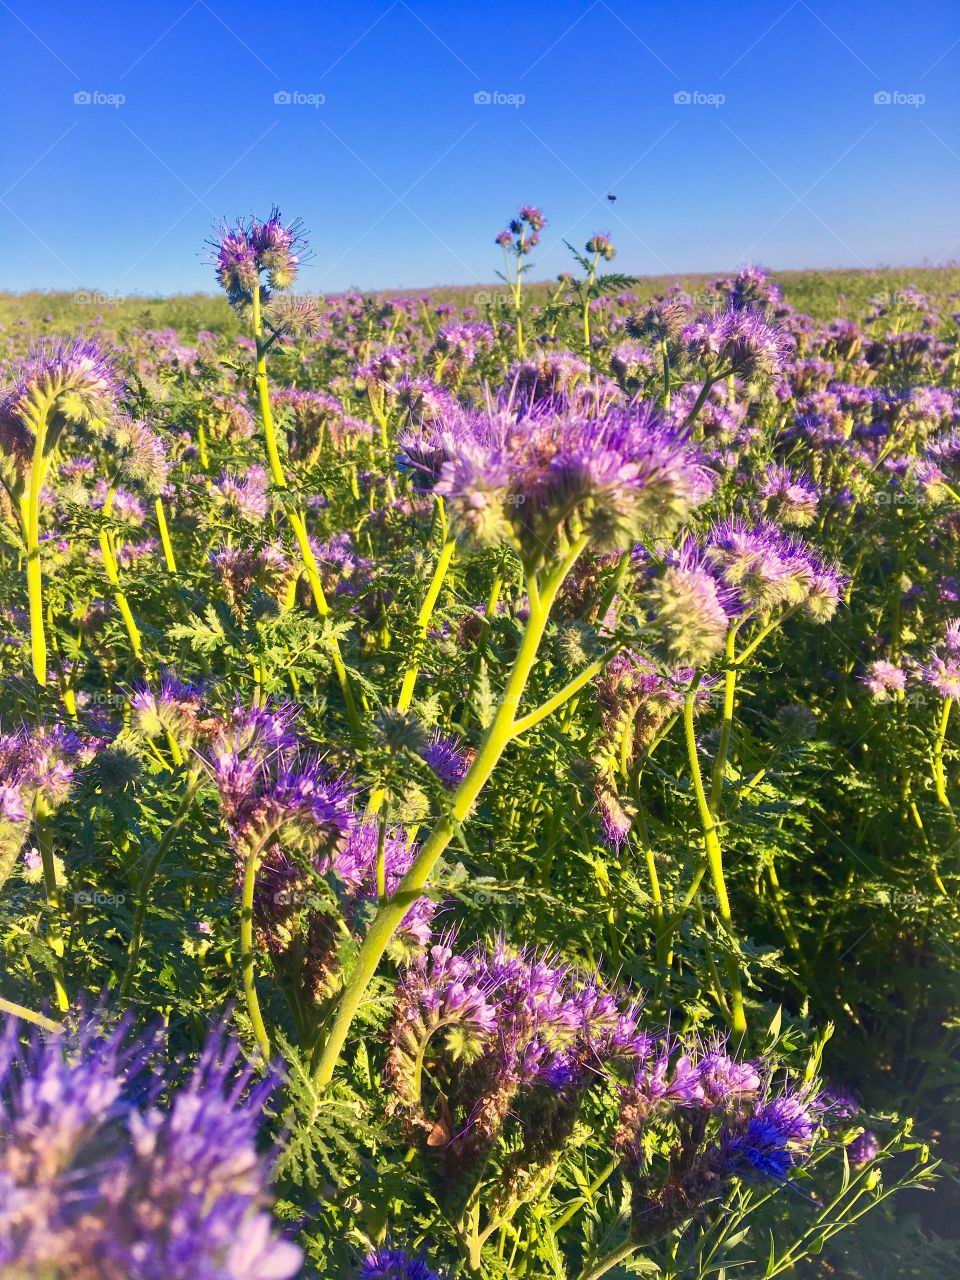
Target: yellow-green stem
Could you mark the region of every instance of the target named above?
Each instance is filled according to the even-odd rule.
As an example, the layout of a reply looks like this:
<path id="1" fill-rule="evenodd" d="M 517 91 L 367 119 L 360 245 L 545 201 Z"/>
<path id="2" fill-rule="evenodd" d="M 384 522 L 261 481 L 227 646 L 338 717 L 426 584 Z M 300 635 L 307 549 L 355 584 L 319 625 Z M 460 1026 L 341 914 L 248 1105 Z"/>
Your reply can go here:
<path id="1" fill-rule="evenodd" d="M 177 566 L 165 514 L 162 497 L 158 495 L 155 499 L 155 513 L 167 570 L 172 575 L 177 574 Z"/>
<path id="2" fill-rule="evenodd" d="M 266 355 L 262 340 L 263 330 L 260 285 L 256 284 L 253 290 L 252 316 L 256 351 L 256 381 L 270 473 L 276 488 L 287 489 L 287 478 L 280 458 L 271 410 L 266 370 Z M 325 618 L 329 612 L 329 606 L 324 593 L 316 560 L 311 547 L 304 517 L 294 506 L 285 506 L 285 511 L 298 545 L 318 615 Z M 360 733 L 360 722 L 338 640 L 334 637 L 330 642 L 331 655 L 335 672 L 343 695 L 349 721 L 353 732 Z"/>
<path id="3" fill-rule="evenodd" d="M 421 894 L 432 871 L 459 826 L 464 822 L 514 734 L 516 713 L 535 661 L 557 591 L 587 543 L 585 536 L 575 542 L 565 559 L 539 587 L 533 575 L 528 579 L 529 616 L 522 640 L 496 713 L 483 738 L 476 757 L 452 799 L 450 811 L 439 820 L 397 890 L 379 909 L 362 945 L 351 977 L 344 989 L 337 1012 L 318 1061 L 315 1080 L 319 1091 L 328 1087 L 351 1026 L 364 995 L 393 936 L 413 902 Z"/>
<path id="4" fill-rule="evenodd" d="M 240 940 L 242 978 L 248 1013 L 258 1045 L 265 1061 L 270 1059 L 270 1044 L 263 1018 L 256 989 L 254 955 L 253 924 L 253 907 L 256 878 L 262 851 L 262 847 L 258 846 L 248 852 L 245 860 L 241 909 Z"/>
<path id="5" fill-rule="evenodd" d="M 703 785 L 694 726 L 694 705 L 697 691 L 692 687 L 685 696 L 684 711 L 684 725 L 689 764 L 703 833 L 706 859 L 717 900 L 717 912 L 735 952 L 727 955 L 725 965 L 730 986 L 731 1030 L 739 1038 L 747 1032 L 739 968 L 736 953 L 738 947 L 723 870 L 722 852 L 713 815 Z"/>
<path id="6" fill-rule="evenodd" d="M 397 703 L 397 710 L 404 711 L 410 706 L 413 696 L 419 671 L 419 659 L 422 646 L 428 632 L 430 622 L 446 576 L 456 545 L 455 541 L 451 539 L 446 542 L 442 550 L 428 591 L 418 616 L 414 653 L 405 673 Z"/>

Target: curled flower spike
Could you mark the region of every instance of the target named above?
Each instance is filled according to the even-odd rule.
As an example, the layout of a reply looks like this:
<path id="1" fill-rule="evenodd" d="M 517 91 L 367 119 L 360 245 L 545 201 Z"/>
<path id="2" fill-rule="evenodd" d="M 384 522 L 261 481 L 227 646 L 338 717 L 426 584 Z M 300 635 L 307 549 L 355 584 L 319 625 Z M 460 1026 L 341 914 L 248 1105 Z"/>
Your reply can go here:
<path id="1" fill-rule="evenodd" d="M 253 293 L 265 274 L 268 289 L 285 292 L 292 286 L 305 251 L 302 223 L 298 220 L 285 227 L 279 209 L 274 207 L 268 219 L 262 222 L 253 217 L 247 222 L 240 220 L 233 227 L 224 222 L 216 230 L 214 238 L 210 243 L 213 250 L 218 280 L 233 306 L 240 306 L 251 303 Z"/>
<path id="2" fill-rule="evenodd" d="M 732 374 L 746 378 L 756 377 L 769 380 L 780 374 L 790 347 L 790 340 L 784 332 L 768 322 L 762 311 L 734 305 L 687 326 L 681 335 L 690 357 L 705 362 L 716 377 Z"/>
<path id="3" fill-rule="evenodd" d="M 302 1250 L 275 1235 L 267 1206 L 271 1161 L 258 1153 L 257 1138 L 264 1103 L 276 1084 L 272 1079 L 252 1086 L 250 1069 L 239 1065 L 239 1047 L 215 1026 L 194 1066 L 181 1081 L 162 1069 L 163 1041 L 158 1032 L 138 1041 L 129 1038 L 127 1023 L 110 1031 L 95 1017 L 64 1033 L 20 1044 L 17 1020 L 8 1020 L 0 1041 L 0 1185 L 4 1189 L 0 1238 L 0 1266 L 16 1275 L 61 1275 L 67 1280 L 95 1275 L 102 1280 L 128 1280 L 132 1276 L 201 1276 L 216 1280 L 289 1280 L 301 1270 Z"/>
<path id="4" fill-rule="evenodd" d="M 728 630 L 744 609 L 737 591 L 717 574 L 710 559 L 692 538 L 685 537 L 675 551 L 669 554 L 662 572 L 653 581 L 649 589 L 649 610 L 653 624 L 665 647 L 671 661 L 682 667 L 698 668 L 708 665 L 723 649 Z"/>

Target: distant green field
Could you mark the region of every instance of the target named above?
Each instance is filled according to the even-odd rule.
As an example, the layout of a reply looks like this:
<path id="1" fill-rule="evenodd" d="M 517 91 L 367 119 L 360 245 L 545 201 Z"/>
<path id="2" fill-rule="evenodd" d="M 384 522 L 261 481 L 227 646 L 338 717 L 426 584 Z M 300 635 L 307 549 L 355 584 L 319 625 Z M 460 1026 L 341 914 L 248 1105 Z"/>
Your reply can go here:
<path id="1" fill-rule="evenodd" d="M 240 324 L 222 296 L 201 293 L 161 296 L 107 294 L 90 289 L 71 292 L 32 291 L 23 293 L 0 292 L 0 322 L 5 328 L 22 323 L 34 330 L 69 331 L 94 325 L 120 334 L 133 327 L 174 328 L 182 337 L 192 338 L 200 328 L 233 335 L 240 333 Z M 871 297 L 913 285 L 941 300 L 956 295 L 960 305 L 960 268 L 952 266 L 855 270 L 791 271 L 775 273 L 789 301 L 802 311 L 823 320 L 859 313 Z M 383 291 L 383 296 L 416 296 L 428 293 L 435 301 L 450 301 L 461 307 L 482 306 L 503 285 L 465 285 Z M 639 277 L 632 291 L 641 299 L 658 293 L 677 279 L 688 289 L 695 290 L 723 273 L 707 273 L 698 275 Z M 529 285 L 526 297 L 533 303 L 541 302 L 556 289 L 556 281 Z"/>

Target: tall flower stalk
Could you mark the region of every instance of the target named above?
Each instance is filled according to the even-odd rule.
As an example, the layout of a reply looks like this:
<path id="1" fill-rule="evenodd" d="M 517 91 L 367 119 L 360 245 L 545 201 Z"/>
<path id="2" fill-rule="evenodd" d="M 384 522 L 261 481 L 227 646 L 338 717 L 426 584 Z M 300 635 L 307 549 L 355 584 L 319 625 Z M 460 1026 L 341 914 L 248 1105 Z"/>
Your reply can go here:
<path id="1" fill-rule="evenodd" d="M 410 905 L 424 890 L 430 875 L 459 826 L 465 822 L 509 743 L 566 703 L 602 669 L 604 658 L 590 665 L 532 712 L 521 714 L 521 705 L 557 595 L 585 549 L 626 549 L 644 530 L 669 531 L 710 491 L 710 481 L 684 434 L 674 431 L 646 410 L 633 409 L 597 417 L 584 416 L 559 400 L 540 410 L 518 405 L 491 405 L 473 420 L 460 417 L 438 424 L 433 442 L 437 459 L 434 492 L 445 500 L 452 529 L 467 546 L 511 544 L 523 567 L 527 596 L 527 616 L 520 642 L 497 706 L 472 763 L 397 890 L 383 902 L 363 944 L 317 1061 L 316 1082 L 321 1090 L 329 1083 L 355 1015 L 393 935 Z"/>
<path id="2" fill-rule="evenodd" d="M 71 426 L 97 431 L 112 411 L 118 389 L 112 366 L 97 343 L 78 339 L 69 345 L 42 346 L 33 351 L 15 374 L 14 386 L 0 399 L 0 478 L 17 512 L 24 544 L 31 647 L 31 669 L 39 686 L 47 685 L 47 652 L 40 534 L 42 493 L 63 432 Z"/>
<path id="3" fill-rule="evenodd" d="M 276 330 L 267 338 L 263 305 L 271 290 L 283 292 L 292 286 L 300 262 L 301 234 L 298 224 L 286 227 L 281 223 L 279 211 L 275 209 L 265 223 L 252 220 L 249 226 L 239 225 L 233 229 L 223 227 L 216 243 L 218 277 L 232 303 L 242 310 L 249 305 L 255 349 L 255 376 L 269 470 L 274 486 L 281 491 L 289 487 L 279 448 L 271 408 L 265 356 L 276 337 Z M 295 503 L 285 499 L 284 510 L 296 542 L 318 616 L 325 619 L 330 612 L 303 513 Z M 360 733 L 359 716 L 338 640 L 332 636 L 329 643 L 333 666 L 343 696 L 350 725 L 354 733 Z M 267 282 L 266 290 L 261 279 L 265 273 Z"/>

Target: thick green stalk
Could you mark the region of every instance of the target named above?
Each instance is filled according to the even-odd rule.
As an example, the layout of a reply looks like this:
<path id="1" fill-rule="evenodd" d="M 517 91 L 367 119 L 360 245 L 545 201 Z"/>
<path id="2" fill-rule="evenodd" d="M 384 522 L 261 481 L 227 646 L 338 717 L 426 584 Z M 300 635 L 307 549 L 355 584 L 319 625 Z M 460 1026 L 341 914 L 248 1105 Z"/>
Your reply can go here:
<path id="1" fill-rule="evenodd" d="M 596 268 L 599 261 L 599 253 L 597 253 L 590 268 L 582 310 L 582 325 L 584 342 L 588 352 L 590 345 L 590 321 L 589 317 L 590 295 L 595 279 Z"/>
<path id="2" fill-rule="evenodd" d="M 270 1043 L 262 1015 L 256 988 L 254 961 L 253 906 L 256 877 L 263 850 L 259 845 L 248 852 L 245 860 L 242 893 L 240 936 L 242 978 L 248 1012 L 257 1042 L 265 1061 L 270 1059 Z"/>
<path id="3" fill-rule="evenodd" d="M 100 530 L 99 541 L 102 555 L 108 578 L 114 589 L 114 594 L 118 608 L 124 621 L 135 657 L 139 661 L 143 660 L 142 638 L 128 601 L 122 588 L 119 573 L 119 565 L 114 551 L 112 538 L 107 528 Z M 111 486 L 104 504 L 103 510 L 104 516 L 109 516 L 115 494 L 115 487 Z"/>
<path id="4" fill-rule="evenodd" d="M 19 1004 L 0 997 L 0 1011 L 10 1016 L 30 1023 L 50 1032 L 60 1032 L 63 1028 L 60 1024 Z"/>
<path id="5" fill-rule="evenodd" d="M 591 1266 L 584 1268 L 577 1280 L 597 1280 L 606 1274 L 615 1266 L 629 1258 L 636 1250 L 638 1246 L 629 1238 L 626 1242 L 607 1253 Z"/>
<path id="6" fill-rule="evenodd" d="M 164 509 L 162 497 L 158 495 L 155 499 L 155 511 L 159 533 L 164 554 L 166 567 L 169 573 L 173 575 L 177 574 L 177 566 Z"/>
<path id="7" fill-rule="evenodd" d="M 47 814 L 41 807 L 43 801 L 39 801 L 35 817 L 35 833 L 40 853 L 46 900 L 51 917 L 47 927 L 47 941 L 56 958 L 53 974 L 54 987 L 59 1011 L 66 1012 L 69 1008 L 69 1001 L 64 983 L 64 973 L 63 960 L 65 951 L 60 919 L 61 904 L 59 888 L 56 881 L 55 860 L 50 832 L 46 822 Z"/>
<path id="8" fill-rule="evenodd" d="M 496 713 L 483 738 L 476 757 L 452 799 L 451 810 L 439 820 L 395 893 L 380 907 L 361 948 L 353 972 L 341 996 L 339 1006 L 316 1069 L 317 1090 L 324 1090 L 331 1080 L 352 1023 L 366 991 L 393 936 L 413 902 L 421 894 L 434 867 L 458 828 L 465 820 L 515 733 L 517 712 L 543 636 L 557 591 L 588 541 L 583 536 L 574 543 L 566 558 L 539 588 L 533 575 L 528 579 L 529 616 L 522 640 Z"/>
<path id="9" fill-rule="evenodd" d="M 935 790 L 939 803 L 945 807 L 953 833 L 957 835 L 957 820 L 948 794 L 946 775 L 943 762 L 943 753 L 953 701 L 953 697 L 947 697 L 944 701 L 937 732 L 933 753 L 933 767 Z"/>
<path id="10" fill-rule="evenodd" d="M 457 544 L 451 538 L 445 544 L 440 554 L 430 586 L 418 616 L 414 653 L 405 673 L 397 703 L 397 710 L 403 712 L 410 706 L 413 696 L 419 671 L 420 650 L 428 632 L 430 622 Z"/>
<path id="11" fill-rule="evenodd" d="M 42 593 L 42 575 L 39 542 L 39 505 L 44 473 L 44 450 L 46 438 L 46 411 L 39 419 L 25 506 L 20 509 L 26 547 L 26 566 L 31 636 L 31 654 L 34 677 L 41 687 L 47 684 L 47 666 Z"/>
<path id="12" fill-rule="evenodd" d="M 722 854 L 715 821 L 703 786 L 694 726 L 694 708 L 696 691 L 694 687 L 686 693 L 684 707 L 684 725 L 689 764 L 703 833 L 706 858 L 717 900 L 717 910 L 724 928 L 735 950 L 737 943 L 724 876 Z M 731 1015 L 731 1029 L 736 1037 L 742 1037 L 747 1032 L 739 969 L 736 954 L 726 956 L 726 967 L 730 989 Z"/>
<path id="13" fill-rule="evenodd" d="M 723 715 L 718 746 L 713 768 L 709 804 L 712 815 L 717 813 L 722 790 L 723 780 L 731 738 L 735 707 L 737 672 L 735 653 L 735 646 L 737 627 L 733 626 L 728 632 L 726 640 L 726 666 L 724 692 Z"/>

